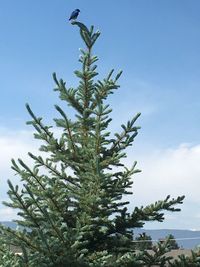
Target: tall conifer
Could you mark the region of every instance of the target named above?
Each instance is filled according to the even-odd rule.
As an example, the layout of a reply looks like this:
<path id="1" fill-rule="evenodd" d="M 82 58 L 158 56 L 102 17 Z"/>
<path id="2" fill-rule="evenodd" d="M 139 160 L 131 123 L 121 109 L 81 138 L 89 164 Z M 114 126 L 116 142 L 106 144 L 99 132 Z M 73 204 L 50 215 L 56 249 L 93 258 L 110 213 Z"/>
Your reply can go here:
<path id="1" fill-rule="evenodd" d="M 60 136 L 56 138 L 54 129 L 50 126 L 45 125 L 41 117 L 36 116 L 28 104 L 26 106 L 31 118 L 28 124 L 35 128 L 34 137 L 43 142 L 39 150 L 46 152 L 46 156 L 39 156 L 29 152 L 29 156 L 33 159 L 33 166 L 29 166 L 22 160 L 12 160 L 12 168 L 21 178 L 22 188 L 8 181 L 9 189 L 8 193 L 10 200 L 4 205 L 18 210 L 18 217 L 16 221 L 19 227 L 15 230 L 1 226 L 1 266 L 43 267 L 94 266 L 129 266 L 136 261 L 136 256 L 133 251 L 132 236 L 134 227 L 142 227 L 145 221 L 163 221 L 164 217 L 163 211 L 179 211 L 180 209 L 173 206 L 182 203 L 184 196 L 172 199 L 168 196 L 163 200 L 144 207 L 136 207 L 130 213 L 126 207 L 130 203 L 122 198 L 126 195 L 132 193 L 133 175 L 139 171 L 136 167 L 135 161 L 130 169 L 124 165 L 123 160 L 127 155 L 125 151 L 127 147 L 131 146 L 140 128 L 134 124 L 141 113 L 137 114 L 126 123 L 121 125 L 121 131 L 113 135 L 107 130 L 111 120 L 110 115 L 111 109 L 107 101 L 108 96 L 119 88 L 118 80 L 122 74 L 121 70 L 116 76 L 113 69 L 103 80 L 98 80 L 97 65 L 98 57 L 92 53 L 93 46 L 101 33 L 95 32 L 93 26 L 89 29 L 83 24 L 79 22 L 71 22 L 79 28 L 81 36 L 86 48 L 81 51 L 80 61 L 81 69 L 74 72 L 80 82 L 77 88 L 70 88 L 62 79 L 58 79 L 54 72 L 53 76 L 57 91 L 61 100 L 75 111 L 75 119 L 70 119 L 67 114 L 67 108 L 55 107 L 59 114 L 59 118 L 54 119 L 56 127 L 60 129 Z M 16 255 L 10 250 L 10 246 L 14 246 L 20 249 L 22 255 Z"/>

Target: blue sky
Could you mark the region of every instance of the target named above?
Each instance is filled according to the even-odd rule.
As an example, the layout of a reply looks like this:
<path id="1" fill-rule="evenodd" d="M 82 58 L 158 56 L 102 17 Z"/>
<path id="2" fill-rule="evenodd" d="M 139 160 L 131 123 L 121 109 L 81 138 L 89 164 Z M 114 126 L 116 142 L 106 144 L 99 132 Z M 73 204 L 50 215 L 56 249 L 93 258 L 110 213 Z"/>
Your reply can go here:
<path id="1" fill-rule="evenodd" d="M 0 68 L 2 95 L 3 100 L 0 106 L 0 123 L 10 127 L 11 121 L 14 127 L 23 127 L 26 114 L 24 107 L 24 102 L 29 102 L 38 112 L 48 116 L 52 116 L 52 107 L 55 101 L 55 95 L 52 90 L 53 84 L 51 73 L 55 71 L 72 85 L 74 81 L 73 70 L 79 67 L 77 60 L 78 50 L 82 43 L 77 30 L 69 24 L 67 20 L 71 11 L 78 6 L 81 10 L 80 20 L 88 25 L 93 24 L 103 33 L 94 51 L 100 56 L 99 70 L 102 75 L 106 74 L 110 68 L 123 69 L 124 74 L 121 80 L 122 89 L 113 99 L 114 104 L 123 100 L 124 108 L 128 105 L 132 106 L 133 111 L 143 111 L 147 115 L 154 112 L 154 116 L 149 116 L 148 121 L 143 117 L 141 123 L 148 138 L 157 143 L 175 145 L 180 142 L 199 142 L 198 128 L 200 117 L 199 112 L 200 104 L 198 100 L 199 92 L 200 53 L 199 10 L 200 5 L 199 1 L 170 0 L 166 1 L 98 1 L 34 1 L 34 2 L 22 0 L 16 2 L 8 0 L 1 5 L 0 16 Z M 42 105 L 44 97 L 46 105 Z M 165 141 L 166 131 L 168 136 Z"/>
<path id="2" fill-rule="evenodd" d="M 140 204 L 156 200 L 155 196 L 162 197 L 172 192 L 173 196 L 184 193 L 187 197 L 182 214 L 170 215 L 163 225 L 147 225 L 148 227 L 193 228 L 200 228 L 200 201 L 196 187 L 200 184 L 200 147 L 200 16 L 200 2 L 196 0 L 171 0 L 165 1 L 151 0 L 85 1 L 77 0 L 41 1 L 37 0 L 33 1 L 22 0 L 16 1 L 7 0 L 1 3 L 0 16 L 0 69 L 1 93 L 0 116 L 0 139 L 3 149 L 0 176 L 5 177 L 3 181 L 2 194 L 4 199 L 5 180 L 13 174 L 8 171 L 9 165 L 5 165 L 5 153 L 8 159 L 12 155 L 19 157 L 28 149 L 35 149 L 35 144 L 27 136 L 30 129 L 24 124 L 29 118 L 25 109 L 25 103 L 28 102 L 36 112 L 50 123 L 55 115 L 53 105 L 59 103 L 56 93 L 52 90 L 54 85 L 51 75 L 54 71 L 67 82 L 68 86 L 77 85 L 77 81 L 73 74 L 74 70 L 80 67 L 78 62 L 79 50 L 83 45 L 77 30 L 68 21 L 71 11 L 78 7 L 81 11 L 79 20 L 88 25 L 93 24 L 102 34 L 95 48 L 95 52 L 99 57 L 99 69 L 100 77 L 104 77 L 111 68 L 124 71 L 120 81 L 121 89 L 109 99 L 113 108 L 113 129 L 117 130 L 119 126 L 137 112 L 142 112 L 142 116 L 138 122 L 142 127 L 133 149 L 129 150 L 131 160 L 138 159 L 138 165 L 145 172 L 136 178 L 136 203 Z M 155 182 L 160 195 L 154 192 L 155 184 L 150 193 L 148 188 L 143 188 L 144 183 L 148 180 L 149 186 Z M 1 209 L 0 217 L 5 218 L 5 210 Z M 14 151 L 13 155 L 8 149 Z"/>

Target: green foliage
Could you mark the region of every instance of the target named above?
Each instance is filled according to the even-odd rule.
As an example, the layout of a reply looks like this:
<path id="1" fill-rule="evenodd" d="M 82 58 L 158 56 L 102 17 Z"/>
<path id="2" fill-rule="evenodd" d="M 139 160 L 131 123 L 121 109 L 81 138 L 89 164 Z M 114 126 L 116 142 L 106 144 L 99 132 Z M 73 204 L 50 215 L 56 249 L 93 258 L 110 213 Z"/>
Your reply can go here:
<path id="1" fill-rule="evenodd" d="M 176 259 L 170 263 L 170 266 L 173 267 L 199 267 L 200 265 L 200 254 L 193 251 L 192 250 L 192 254 L 191 256 L 187 256 L 183 255 L 178 256 L 178 259 Z"/>
<path id="2" fill-rule="evenodd" d="M 146 266 L 158 266 L 163 267 L 167 265 L 165 264 L 169 264 L 170 260 L 172 260 L 172 257 L 170 256 L 166 256 L 166 253 L 170 251 L 169 245 L 168 241 L 164 242 L 158 242 L 157 245 L 152 247 L 152 251 L 148 251 L 146 250 L 141 253 L 141 258 L 144 264 L 146 264 Z"/>
<path id="3" fill-rule="evenodd" d="M 60 134 L 58 138 L 51 126 L 46 126 L 41 117 L 36 116 L 27 103 L 26 107 L 32 119 L 27 123 L 35 128 L 34 137 L 43 143 L 39 149 L 47 156 L 28 154 L 34 163 L 30 168 L 22 159 L 12 160 L 12 168 L 21 178 L 22 186 L 14 185 L 8 180 L 9 189 L 8 194 L 11 201 L 3 203 L 7 206 L 17 210 L 19 218 L 15 221 L 21 227 L 15 230 L 1 226 L 2 247 L 12 245 L 18 247 L 22 254 L 17 256 L 7 248 L 6 253 L 1 254 L 0 265 L 5 266 L 38 267 L 65 267 L 69 266 L 78 267 L 91 266 L 89 267 L 144 266 L 144 259 L 150 262 L 150 256 L 146 253 L 143 258 L 134 253 L 132 241 L 132 228 L 137 227 L 142 227 L 146 221 L 163 221 L 164 217 L 163 211 L 179 211 L 175 206 L 182 203 L 184 196 L 172 199 L 168 196 L 164 199 L 146 207 L 136 208 L 130 213 L 127 208 L 129 201 L 124 201 L 123 197 L 128 194 L 132 194 L 133 175 L 140 171 L 136 167 L 136 162 L 129 168 L 124 165 L 123 160 L 126 156 L 125 149 L 132 145 L 138 133 L 139 127 L 134 125 L 141 113 L 136 114 L 126 123 L 121 125 L 121 132 L 116 133 L 112 136 L 108 129 L 111 121 L 110 114 L 112 110 L 107 102 L 107 97 L 119 88 L 118 80 L 122 73 L 121 71 L 115 75 L 113 70 L 102 80 L 98 80 L 95 63 L 99 59 L 92 52 L 93 46 L 101 33 L 95 32 L 93 26 L 89 29 L 83 24 L 79 22 L 72 22 L 73 25 L 78 27 L 82 38 L 86 46 L 85 50 L 81 50 L 80 62 L 83 68 L 74 72 L 80 82 L 77 88 L 68 87 L 62 79 L 58 79 L 54 72 L 53 76 L 60 99 L 75 111 L 75 120 L 70 119 L 66 114 L 64 109 L 57 105 L 55 107 L 60 117 L 54 120 Z M 154 262 L 161 262 L 166 260 L 155 251 Z"/>
<path id="4" fill-rule="evenodd" d="M 179 246 L 175 239 L 175 237 L 171 234 L 170 234 L 165 238 L 168 239 L 168 242 L 171 250 L 172 248 L 172 250 L 175 249 L 179 249 Z"/>

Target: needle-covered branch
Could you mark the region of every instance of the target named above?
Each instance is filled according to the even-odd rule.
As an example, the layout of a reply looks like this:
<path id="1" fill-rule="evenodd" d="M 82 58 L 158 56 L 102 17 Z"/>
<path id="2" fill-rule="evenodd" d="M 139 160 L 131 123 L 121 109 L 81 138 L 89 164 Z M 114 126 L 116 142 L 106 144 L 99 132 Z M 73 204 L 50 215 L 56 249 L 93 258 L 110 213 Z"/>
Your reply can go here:
<path id="1" fill-rule="evenodd" d="M 172 198 L 171 200 L 169 194 L 166 198 L 166 199 L 158 201 L 153 204 L 149 205 L 145 207 L 139 207 L 141 208 L 136 207 L 127 222 L 130 226 L 131 227 L 142 227 L 145 221 L 157 221 L 162 222 L 164 219 L 164 213 L 162 212 L 166 211 L 175 212 L 180 211 L 180 208 L 176 208 L 177 203 L 178 204 L 182 204 L 185 197 L 186 196 L 177 197 L 176 199 Z"/>

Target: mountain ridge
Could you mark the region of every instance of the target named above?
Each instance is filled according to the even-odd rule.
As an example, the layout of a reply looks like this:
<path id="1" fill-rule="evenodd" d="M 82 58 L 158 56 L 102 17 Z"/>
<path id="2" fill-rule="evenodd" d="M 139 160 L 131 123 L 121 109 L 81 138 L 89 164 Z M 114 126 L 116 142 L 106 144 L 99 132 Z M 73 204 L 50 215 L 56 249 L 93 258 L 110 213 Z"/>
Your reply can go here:
<path id="1" fill-rule="evenodd" d="M 163 239 L 170 234 L 172 234 L 175 238 L 180 248 L 189 249 L 193 249 L 198 246 L 200 245 L 200 231 L 195 230 L 191 230 L 173 229 L 148 229 L 143 228 L 139 229 L 134 229 L 134 237 L 144 232 L 148 235 L 150 235 L 152 239 L 152 240 L 159 241 L 157 240 Z"/>
<path id="2" fill-rule="evenodd" d="M 138 236 L 140 234 L 144 232 L 148 235 L 150 235 L 153 241 L 155 242 L 161 239 L 163 239 L 170 234 L 172 234 L 177 240 L 178 245 L 182 248 L 187 249 L 193 249 L 198 246 L 200 245 L 200 230 L 192 230 L 172 229 L 152 229 L 138 228 L 134 228 L 133 232 L 134 236 L 134 238 Z M 17 227 L 16 223 L 12 221 L 1 221 L 0 224 L 2 224 L 13 229 Z"/>

